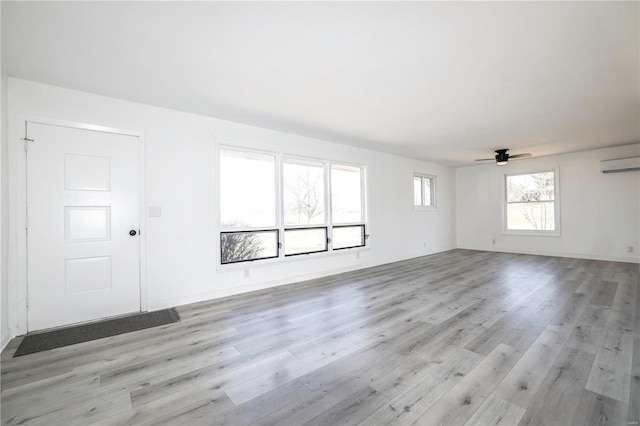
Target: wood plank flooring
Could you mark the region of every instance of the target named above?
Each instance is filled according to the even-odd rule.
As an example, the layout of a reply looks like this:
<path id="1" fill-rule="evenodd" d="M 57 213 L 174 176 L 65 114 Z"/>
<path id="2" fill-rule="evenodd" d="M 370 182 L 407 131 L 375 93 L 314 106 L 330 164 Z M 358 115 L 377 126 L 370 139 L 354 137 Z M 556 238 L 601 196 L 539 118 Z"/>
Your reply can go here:
<path id="1" fill-rule="evenodd" d="M 3 425 L 127 425 L 131 424 L 328 425 L 529 424 L 586 425 L 604 424 L 637 425 L 640 420 L 640 306 L 639 265 L 635 264 L 461 250 L 448 252 L 233 297 L 179 307 L 181 322 L 16 358 L 11 358 L 21 339 L 14 339 L 2 354 L 0 416 Z"/>

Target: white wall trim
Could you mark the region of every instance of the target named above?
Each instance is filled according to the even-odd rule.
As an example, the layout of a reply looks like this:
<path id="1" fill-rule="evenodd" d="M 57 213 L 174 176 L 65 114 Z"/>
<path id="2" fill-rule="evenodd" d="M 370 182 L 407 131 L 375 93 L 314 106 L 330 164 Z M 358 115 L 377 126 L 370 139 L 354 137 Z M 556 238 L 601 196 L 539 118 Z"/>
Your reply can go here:
<path id="1" fill-rule="evenodd" d="M 10 333 L 5 333 L 7 334 L 3 334 L 2 342 L 1 340 L 0 343 L 0 352 L 2 352 L 6 347 L 10 341 L 11 339 Z"/>
<path id="2" fill-rule="evenodd" d="M 410 257 L 397 257 L 387 258 L 380 262 L 364 262 L 356 267 L 346 267 L 336 268 L 315 273 L 299 275 L 281 280 L 274 280 L 261 282 L 257 283 L 198 294 L 179 298 L 156 301 L 149 304 L 149 311 L 153 311 L 178 306 L 241 294 L 276 287 L 286 285 L 293 285 L 300 282 L 322 278 L 326 278 L 338 274 L 352 272 L 373 267 L 414 259 L 448 251 L 456 249 L 451 248 L 442 251 L 432 252 Z"/>
<path id="3" fill-rule="evenodd" d="M 139 146 L 139 175 L 140 191 L 139 195 L 140 205 L 139 221 L 140 231 L 140 310 L 147 311 L 146 236 L 145 165 L 145 140 L 143 132 L 101 126 L 85 123 L 54 119 L 22 114 L 17 114 L 10 129 L 9 141 L 10 175 L 15 177 L 10 183 L 10 193 L 16 196 L 9 200 L 10 220 L 10 235 L 16 235 L 16 246 L 15 255 L 10 250 L 9 269 L 15 271 L 15 279 L 9 278 L 16 284 L 9 287 L 9 313 L 11 337 L 28 333 L 28 318 L 27 297 L 28 293 L 27 236 L 25 225 L 27 201 L 26 196 L 26 154 L 23 148 L 22 138 L 26 123 L 31 123 L 88 130 L 137 137 Z M 15 220 L 10 219 L 15 213 Z"/>
<path id="4" fill-rule="evenodd" d="M 557 164 L 555 167 L 546 169 L 544 168 L 539 170 L 531 169 L 528 171 L 518 171 L 514 173 L 510 173 L 505 171 L 502 175 L 502 234 L 506 236 L 510 235 L 521 236 L 550 237 L 561 237 L 561 229 L 562 219 L 561 212 L 560 169 Z M 547 173 L 548 172 L 554 172 L 554 210 L 555 230 L 551 231 L 527 230 L 512 230 L 507 227 L 508 222 L 507 220 L 508 214 L 507 212 L 509 203 L 507 201 L 507 178 L 511 176 L 519 176 L 533 174 Z"/>
<path id="5" fill-rule="evenodd" d="M 338 268 L 318 273 L 301 275 L 281 280 L 264 281 L 247 285 L 229 288 L 172 299 L 163 300 L 149 303 L 149 311 L 152 311 L 166 308 L 194 303 L 246 293 L 284 285 L 289 285 L 304 281 L 310 280 L 337 274 L 366 268 L 373 265 L 364 265 L 355 269 L 348 267 Z"/>
<path id="6" fill-rule="evenodd" d="M 612 256 L 606 256 L 589 254 L 579 253 L 555 253 L 531 250 L 523 250 L 495 249 L 475 247 L 460 247 L 459 245 L 458 249 L 502 253 L 517 254 L 543 256 L 550 257 L 569 258 L 604 261 L 608 261 L 628 263 L 640 264 L 640 256 L 638 259 L 634 259 Z"/>

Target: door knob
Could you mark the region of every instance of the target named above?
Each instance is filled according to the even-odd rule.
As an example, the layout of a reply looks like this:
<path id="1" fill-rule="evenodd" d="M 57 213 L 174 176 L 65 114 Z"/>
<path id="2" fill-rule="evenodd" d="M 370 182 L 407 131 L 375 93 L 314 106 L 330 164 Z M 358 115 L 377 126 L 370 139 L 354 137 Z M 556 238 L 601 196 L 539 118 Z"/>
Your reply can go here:
<path id="1" fill-rule="evenodd" d="M 136 230 L 130 230 L 129 233 L 130 236 L 135 236 L 137 234 Z"/>

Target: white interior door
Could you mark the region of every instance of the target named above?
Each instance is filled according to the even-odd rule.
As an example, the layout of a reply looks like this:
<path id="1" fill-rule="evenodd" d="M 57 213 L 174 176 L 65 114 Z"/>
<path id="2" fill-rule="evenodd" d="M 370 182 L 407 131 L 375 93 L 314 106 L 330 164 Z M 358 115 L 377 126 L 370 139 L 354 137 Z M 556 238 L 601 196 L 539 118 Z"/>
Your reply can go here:
<path id="1" fill-rule="evenodd" d="M 28 330 L 33 331 L 140 311 L 139 172 L 139 137 L 57 126 L 28 123 L 28 138 L 27 167 Z"/>

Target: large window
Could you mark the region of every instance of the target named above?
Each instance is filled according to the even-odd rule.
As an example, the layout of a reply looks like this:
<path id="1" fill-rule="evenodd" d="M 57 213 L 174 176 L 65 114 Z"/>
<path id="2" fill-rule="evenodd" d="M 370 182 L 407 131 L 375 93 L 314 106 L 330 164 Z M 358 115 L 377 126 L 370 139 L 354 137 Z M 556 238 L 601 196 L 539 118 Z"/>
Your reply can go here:
<path id="1" fill-rule="evenodd" d="M 283 158 L 283 181 L 284 221 L 285 225 L 296 225 L 325 224 L 325 193 L 324 189 L 325 183 L 325 171 L 323 162 L 287 158 Z"/>
<path id="2" fill-rule="evenodd" d="M 331 164 L 331 179 L 333 184 L 331 197 L 332 203 L 332 215 L 333 223 L 358 223 L 363 222 L 363 215 L 364 211 L 363 206 L 362 169 L 361 167 Z"/>
<path id="3" fill-rule="evenodd" d="M 421 208 L 431 208 L 435 207 L 435 190 L 436 180 L 434 176 L 427 175 L 419 173 L 414 173 L 413 180 L 414 207 Z"/>
<path id="4" fill-rule="evenodd" d="M 525 174 L 505 175 L 505 231 L 519 233 L 546 235 L 557 235 L 559 230 L 558 223 L 558 215 L 559 207 L 557 197 L 557 174 L 555 170 Z"/>
<path id="5" fill-rule="evenodd" d="M 327 222 L 325 208 L 325 166 L 322 161 L 308 160 L 284 157 L 282 161 L 282 171 L 283 185 L 282 189 L 283 199 L 284 237 L 284 256 L 289 256 L 319 252 L 328 250 Z M 314 227 L 311 225 L 323 225 Z"/>
<path id="6" fill-rule="evenodd" d="M 277 257 L 279 240 L 277 227 L 275 195 L 276 191 L 275 170 L 276 160 L 274 156 L 240 151 L 220 150 L 220 196 L 221 230 L 220 241 L 221 263 L 232 263 L 240 261 L 262 259 Z"/>
<path id="7" fill-rule="evenodd" d="M 364 167 L 313 159 L 304 159 L 281 155 L 224 148 L 220 150 L 220 241 L 221 263 L 225 264 L 348 249 L 366 246 L 364 197 Z"/>

